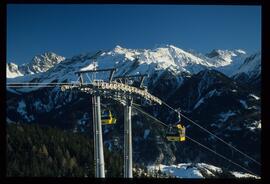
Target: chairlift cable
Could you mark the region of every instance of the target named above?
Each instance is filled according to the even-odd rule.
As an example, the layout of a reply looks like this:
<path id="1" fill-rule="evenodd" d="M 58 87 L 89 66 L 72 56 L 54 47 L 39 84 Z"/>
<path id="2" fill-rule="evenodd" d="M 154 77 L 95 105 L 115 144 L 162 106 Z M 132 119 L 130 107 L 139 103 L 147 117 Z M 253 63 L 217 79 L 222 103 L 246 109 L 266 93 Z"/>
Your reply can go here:
<path id="1" fill-rule="evenodd" d="M 206 146 L 190 137 L 190 136 L 185 135 L 186 137 L 195 143 L 201 146 L 217 155 L 222 158 L 237 166 L 254 175 L 257 175 L 248 169 L 235 162 L 219 153 L 218 153 L 212 149 L 207 146 Z M 139 109 L 135 106 L 133 106 L 135 109 L 148 116 L 157 122 L 163 125 L 164 126 L 169 127 L 168 125 L 157 119 L 148 113 L 140 109 Z"/>
<path id="2" fill-rule="evenodd" d="M 210 134 L 228 146 L 232 148 L 243 155 L 256 163 L 256 164 L 260 165 L 262 164 L 250 156 L 244 153 L 238 149 L 222 139 L 208 130 L 192 120 L 184 115 L 180 112 L 176 110 L 169 105 L 167 103 L 162 101 L 162 105 L 163 104 L 177 113 L 178 113 L 184 118 L 197 126 L 206 132 Z"/>

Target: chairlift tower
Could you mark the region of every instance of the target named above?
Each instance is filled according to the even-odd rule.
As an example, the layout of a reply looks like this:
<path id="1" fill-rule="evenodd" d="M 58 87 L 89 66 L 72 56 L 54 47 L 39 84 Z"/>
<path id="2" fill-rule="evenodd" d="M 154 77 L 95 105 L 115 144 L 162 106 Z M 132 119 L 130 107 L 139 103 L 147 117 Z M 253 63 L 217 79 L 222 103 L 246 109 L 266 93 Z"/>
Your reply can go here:
<path id="1" fill-rule="evenodd" d="M 94 153 L 95 173 L 95 177 L 101 178 L 105 178 L 105 168 L 103 146 L 102 128 L 101 119 L 100 96 L 107 98 L 111 98 L 118 101 L 124 105 L 124 178 L 133 178 L 132 170 L 132 166 L 133 162 L 132 157 L 132 128 L 131 119 L 132 105 L 133 99 L 142 99 L 146 100 L 149 104 L 157 104 L 161 105 L 162 101 L 156 97 L 150 94 L 142 85 L 143 80 L 147 75 L 120 76 L 114 78 L 113 76 L 116 70 L 115 68 L 101 69 L 97 69 L 94 63 L 94 69 L 75 72 L 78 74 L 80 83 L 69 85 L 62 85 L 60 90 L 78 89 L 81 91 L 92 95 L 93 128 L 94 138 Z M 96 80 L 96 72 L 110 72 L 108 81 L 100 80 Z M 90 81 L 90 83 L 85 83 L 83 75 L 90 73 L 94 75 L 94 80 Z M 135 78 L 139 79 L 139 85 L 136 87 L 128 85 L 129 80 Z M 125 82 L 117 82 L 117 80 L 124 80 Z"/>
<path id="2" fill-rule="evenodd" d="M 99 93 L 95 92 L 92 95 L 92 119 L 93 125 L 94 145 L 94 158 L 95 172 L 95 176 L 98 178 L 105 178 L 105 164 L 104 160 L 103 141 L 102 131 L 101 116 L 100 97 Z M 96 60 L 94 60 L 93 64 L 94 66 L 93 71 L 94 77 L 94 81 L 96 78 L 97 64 Z M 80 75 L 81 79 L 83 78 L 81 73 Z"/>
<path id="3" fill-rule="evenodd" d="M 95 172 L 95 176 L 99 178 L 105 178 L 105 165 L 104 161 L 103 142 L 102 130 L 101 119 L 100 98 L 100 96 L 98 95 L 93 95 L 92 98 L 92 105 L 93 123 L 94 142 L 94 156 Z"/>
<path id="4" fill-rule="evenodd" d="M 128 96 L 126 100 L 126 103 L 124 107 L 124 178 L 133 178 L 132 167 L 133 163 L 132 154 L 132 125 L 131 121 L 132 101 L 133 101 L 132 97 Z"/>
<path id="5" fill-rule="evenodd" d="M 132 149 L 132 117 L 131 119 L 132 107 L 133 99 L 132 95 L 127 95 L 125 99 L 124 112 L 124 178 L 133 178 L 133 173 L 132 169 L 133 164 Z M 142 84 L 144 79 L 147 75 L 134 75 L 132 76 L 126 76 L 116 77 L 113 79 L 117 79 L 121 81 L 124 81 L 124 85 L 125 84 L 129 83 L 129 79 L 136 78 L 140 78 L 139 86 L 137 87 L 142 88 Z"/>

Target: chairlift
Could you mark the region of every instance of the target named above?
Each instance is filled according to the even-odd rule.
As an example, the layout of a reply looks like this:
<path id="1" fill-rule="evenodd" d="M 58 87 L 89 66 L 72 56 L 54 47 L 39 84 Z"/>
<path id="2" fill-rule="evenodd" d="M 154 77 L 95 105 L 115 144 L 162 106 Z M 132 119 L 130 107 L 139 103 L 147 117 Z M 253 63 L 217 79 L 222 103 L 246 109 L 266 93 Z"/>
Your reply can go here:
<path id="1" fill-rule="evenodd" d="M 106 110 L 102 113 L 101 117 L 101 121 L 102 125 L 111 125 L 116 124 L 116 120 L 117 120 L 112 114 L 110 110 Z"/>
<path id="2" fill-rule="evenodd" d="M 166 133 L 166 139 L 169 141 L 176 142 L 180 142 L 185 141 L 185 127 L 179 123 L 175 126 L 170 125 Z"/>

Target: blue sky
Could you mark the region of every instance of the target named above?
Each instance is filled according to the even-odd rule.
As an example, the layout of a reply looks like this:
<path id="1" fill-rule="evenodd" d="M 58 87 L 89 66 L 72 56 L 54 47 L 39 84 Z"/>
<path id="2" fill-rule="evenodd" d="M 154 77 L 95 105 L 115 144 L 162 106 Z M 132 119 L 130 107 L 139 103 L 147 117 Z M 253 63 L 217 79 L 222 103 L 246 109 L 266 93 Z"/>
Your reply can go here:
<path id="1" fill-rule="evenodd" d="M 15 5 L 10 4 L 7 8 L 7 62 L 11 61 L 20 64 L 29 62 L 35 55 L 50 51 L 66 57 L 70 57 L 77 54 L 103 49 L 112 49 L 117 45 L 130 48 L 153 48 L 158 44 L 171 44 L 184 49 L 191 49 L 205 54 L 215 48 L 224 49 L 233 49 L 240 48 L 250 52 L 254 52 L 261 49 L 261 6 L 197 5 L 91 5 L 81 4 L 73 5 L 41 4 L 31 5 L 27 4 Z"/>

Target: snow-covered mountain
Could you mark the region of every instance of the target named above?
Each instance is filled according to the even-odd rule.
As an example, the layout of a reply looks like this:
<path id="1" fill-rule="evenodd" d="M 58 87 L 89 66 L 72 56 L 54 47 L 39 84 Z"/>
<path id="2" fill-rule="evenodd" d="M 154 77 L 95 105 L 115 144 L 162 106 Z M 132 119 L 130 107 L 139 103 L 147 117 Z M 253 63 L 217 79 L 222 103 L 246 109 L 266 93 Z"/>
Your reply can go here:
<path id="1" fill-rule="evenodd" d="M 30 63 L 19 65 L 17 65 L 13 63 L 8 63 L 6 64 L 7 78 L 14 78 L 20 76 L 45 72 L 59 63 L 65 59 L 65 57 L 60 56 L 52 52 L 47 52 L 45 53 L 40 55 L 34 56 Z"/>
<path id="2" fill-rule="evenodd" d="M 248 57 L 244 60 L 243 64 L 239 66 L 238 70 L 235 70 L 233 74 L 232 73 L 232 78 L 238 82 L 239 83 L 244 85 L 248 84 L 248 85 L 253 87 L 254 91 L 256 91 L 261 88 L 261 53 L 259 52 L 254 54 L 253 54 Z"/>
<path id="3" fill-rule="evenodd" d="M 232 76 L 233 74 L 239 70 L 239 68 L 244 61 L 249 55 L 243 50 L 239 49 L 231 50 L 226 50 L 214 49 L 213 51 L 205 55 L 211 60 L 209 62 L 213 63 L 215 65 L 215 69 L 223 73 L 228 76 Z"/>
<path id="4" fill-rule="evenodd" d="M 12 63 L 7 63 L 6 66 L 6 72 L 7 78 L 14 78 L 19 76 L 23 76 L 23 74 L 19 71 L 18 66 L 19 65 L 15 65 L 17 64 L 10 62 Z"/>
<path id="5" fill-rule="evenodd" d="M 211 53 L 206 54 L 206 56 L 212 59 L 213 64 L 215 64 L 215 66 L 225 66 L 230 64 L 240 57 L 240 58 L 242 57 L 243 59 L 243 55 L 246 56 L 246 52 L 240 49 L 232 50 L 225 50 L 215 49 L 210 52 Z"/>
<path id="6" fill-rule="evenodd" d="M 157 71 L 166 70 L 176 74 L 183 73 L 195 74 L 207 68 L 214 68 L 228 75 L 236 74 L 240 66 L 248 56 L 245 51 L 239 49 L 230 51 L 228 50 L 221 50 L 215 49 L 205 56 L 202 54 L 195 54 L 191 52 L 183 50 L 172 45 L 163 45 L 163 47 L 158 47 L 151 49 L 132 49 L 122 48 L 121 46 L 117 46 L 110 51 L 106 52 L 105 51 L 99 52 L 97 60 L 99 68 L 114 67 L 118 68 L 118 74 L 126 74 L 147 73 L 151 75 Z M 8 73 L 18 73 L 18 75 L 34 74 L 46 71 L 65 59 L 64 57 L 51 53 L 46 53 L 39 56 L 35 56 L 30 63 L 19 66 L 12 64 L 13 68 L 8 66 Z M 60 70 L 67 67 L 63 66 L 63 65 L 67 65 L 75 70 L 79 70 L 83 68 L 91 67 L 92 61 L 89 60 L 94 53 L 88 53 L 75 56 L 62 63 L 62 67 L 56 68 Z M 8 74 L 7 79 L 16 76 L 14 75 Z M 256 61 L 259 62 L 259 57 Z"/>
<path id="7" fill-rule="evenodd" d="M 109 68 L 113 67 L 117 68 L 116 75 L 149 74 L 152 84 L 159 80 L 162 75 L 163 78 L 166 72 L 170 75 L 176 76 L 176 86 L 179 86 L 183 81 L 181 76 L 192 75 L 206 69 L 214 69 L 222 72 L 229 76 L 236 73 L 243 62 L 247 54 L 242 50 L 227 51 L 215 50 L 205 56 L 201 54 L 195 54 L 191 52 L 185 51 L 172 45 L 164 45 L 161 47 L 156 47 L 152 49 L 129 49 L 118 46 L 109 51 L 101 51 L 94 53 L 88 53 L 79 55 L 66 59 L 53 53 L 45 53 L 44 55 L 36 56 L 33 59 L 30 63 L 19 66 L 7 64 L 7 75 L 8 81 L 25 82 L 29 81 L 44 82 L 59 81 L 57 82 L 69 81 L 73 81 L 77 79 L 77 77 L 74 73 L 75 71 L 89 69 L 93 68 L 93 62 L 92 58 L 95 57 L 97 62 L 98 68 Z M 13 80 L 9 78 L 25 75 L 25 77 L 19 77 Z M 51 71 L 45 72 L 46 71 L 51 68 Z M 249 70 L 253 70 L 251 66 Z M 260 62 L 259 59 L 255 62 Z M 152 81 L 151 77 L 154 78 Z"/>
<path id="8" fill-rule="evenodd" d="M 150 49 L 130 49 L 117 46 L 112 50 L 95 52 L 82 54 L 63 60 L 46 71 L 41 69 L 43 65 L 34 62 L 39 67 L 34 74 L 20 72 L 20 77 L 8 78 L 7 82 L 70 82 L 78 80 L 75 71 L 93 69 L 95 60 L 99 68 L 117 68 L 115 75 L 150 74 L 145 83 L 150 93 L 164 100 L 175 108 L 181 108 L 182 112 L 219 136 L 260 161 L 260 132 L 261 128 L 260 105 L 260 88 L 256 88 L 258 92 L 250 85 L 244 81 L 239 86 L 238 73 L 255 74 L 260 82 L 260 54 L 251 55 L 241 50 L 222 51 L 217 49 L 206 55 L 184 50 L 171 45 L 163 45 Z M 12 122 L 36 123 L 84 132 L 89 129 L 89 124 L 85 123 L 84 117 L 87 112 L 91 115 L 90 109 L 85 107 L 92 107 L 88 97 L 75 91 L 67 92 L 61 92 L 58 86 L 52 89 L 39 87 L 41 88 L 32 88 L 8 89 L 7 112 L 7 121 Z M 133 140 L 134 162 L 148 164 L 160 163 L 168 165 L 176 163 L 192 162 L 197 163 L 203 162 L 214 163 L 221 167 L 225 167 L 229 164 L 223 160 L 219 160 L 210 153 L 187 141 L 183 144 L 169 143 L 162 139 L 162 144 L 156 144 L 155 136 L 161 136 L 161 129 L 154 126 L 152 121 L 133 111 Z M 246 167 L 259 173 L 260 169 L 257 165 L 242 156 L 219 144 L 211 136 L 203 134 L 188 122 L 183 121 L 187 129 L 187 133 L 195 139 L 226 155 L 239 163 L 245 163 Z M 121 141 L 121 133 L 123 129 L 122 112 L 117 110 L 113 112 L 118 119 L 118 123 L 111 127 L 104 127 L 104 144 L 114 151 L 112 140 L 114 136 L 119 136 Z M 166 123 L 176 122 L 175 114 L 164 107 L 144 106 L 144 110 Z M 121 105 L 107 99 L 101 99 L 111 109 L 122 109 Z M 109 76 L 104 73 L 96 77 L 105 79 Z M 238 167 L 229 165 L 234 169 L 239 170 Z M 12 65 L 13 71 L 16 71 L 16 66 Z"/>
<path id="9" fill-rule="evenodd" d="M 183 73 L 196 73 L 200 71 L 209 67 L 213 66 L 206 61 L 187 52 L 181 49 L 175 47 L 171 45 L 167 45 L 167 46 L 163 48 L 147 49 L 139 50 L 141 49 L 128 49 L 117 46 L 112 50 L 108 52 L 104 52 L 106 51 L 96 53 L 98 55 L 97 59 L 98 67 L 101 68 L 116 67 L 118 70 L 116 75 L 135 74 L 141 73 L 142 74 L 147 73 L 151 75 L 155 73 L 161 73 L 166 70 L 176 74 Z M 39 74 L 38 78 L 43 76 L 47 79 L 55 80 L 56 78 L 60 81 L 73 78 L 71 71 L 81 70 L 88 69 L 93 67 L 93 60 L 90 59 L 94 56 L 94 52 L 85 54 L 78 55 L 61 62 L 61 65 L 56 66 L 52 71 L 45 73 L 41 76 Z M 55 76 L 52 78 L 51 74 L 56 72 L 60 72 L 59 76 Z M 67 70 L 67 68 L 71 68 L 73 70 Z M 31 77 L 35 78 L 36 76 Z"/>
<path id="10" fill-rule="evenodd" d="M 249 77 L 258 77 L 261 73 L 261 53 L 259 52 L 254 54 L 253 54 L 245 59 L 243 63 L 233 74 L 234 75 L 238 75 L 242 73 L 249 75 Z"/>

